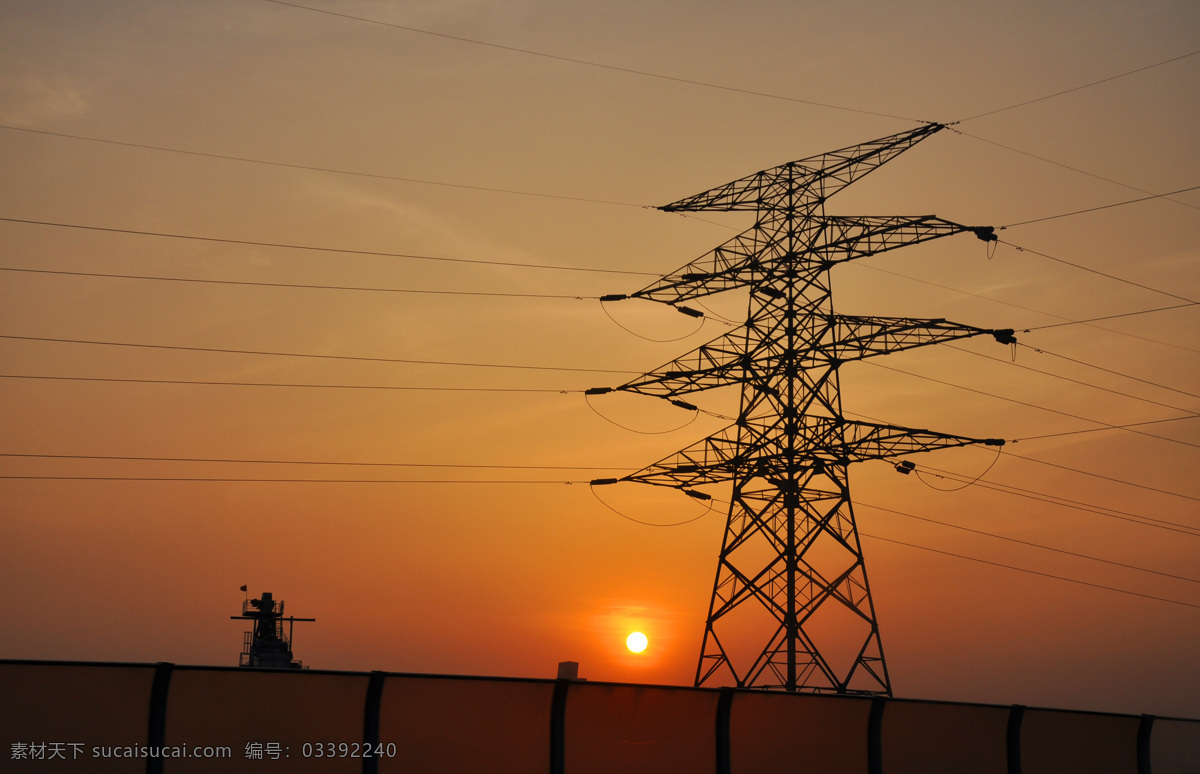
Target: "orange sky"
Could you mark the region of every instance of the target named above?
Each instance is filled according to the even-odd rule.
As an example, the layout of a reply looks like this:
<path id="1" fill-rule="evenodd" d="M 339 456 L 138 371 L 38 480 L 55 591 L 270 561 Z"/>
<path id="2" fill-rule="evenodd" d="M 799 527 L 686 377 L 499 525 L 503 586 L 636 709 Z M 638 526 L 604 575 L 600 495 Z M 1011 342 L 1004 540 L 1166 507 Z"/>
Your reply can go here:
<path id="1" fill-rule="evenodd" d="M 771 4 L 321 1 L 325 10 L 517 48 L 792 98 L 782 100 L 598 68 L 254 0 L 174 3 L 5 2 L 0 11 L 0 218 L 438 257 L 666 273 L 694 259 L 750 223 L 738 215 L 685 218 L 650 209 L 766 167 L 904 130 L 919 120 L 957 121 L 1196 51 L 1200 9 L 1188 2 Z M 0 657 L 234 664 L 241 644 L 240 584 L 286 599 L 289 613 L 319 619 L 297 629 L 296 656 L 319 668 L 553 676 L 558 660 L 576 660 L 589 679 L 691 684 L 723 526 L 720 508 L 685 526 L 653 529 L 622 519 L 577 482 L 634 471 L 725 425 L 632 395 L 594 398 L 597 411 L 646 435 L 609 424 L 571 390 L 622 383 L 628 375 L 401 364 L 0 339 L 0 454 L 583 467 L 581 471 L 374 467 L 0 457 L 0 476 L 76 476 L 75 480 L 0 479 Z M 1193 527 L 1191 533 L 1165 531 L 973 486 L 897 474 L 882 461 L 852 469 L 859 527 L 864 533 L 1187 603 L 1178 606 L 863 538 L 884 648 L 897 696 L 1200 716 L 1198 583 L 1041 551 L 875 509 L 872 505 L 1177 575 L 1200 578 L 1199 421 L 1144 426 L 1181 444 L 1113 430 L 1016 443 L 982 480 Z M 0 220 L 0 336 L 402 359 L 644 371 L 728 330 L 648 303 L 610 304 L 616 325 L 595 300 L 432 295 L 155 281 L 10 271 L 28 269 L 250 282 L 585 296 L 636 291 L 652 277 L 482 266 L 87 231 Z M 932 138 L 830 201 L 831 214 L 935 214 L 963 224 L 1001 226 L 1141 197 L 1199 185 L 1200 55 L 961 124 Z M 841 378 L 846 411 L 961 435 L 1014 439 L 1097 427 L 1038 406 L 1117 424 L 1181 417 L 1200 409 L 1195 307 L 1021 334 L 1015 367 L 1006 347 L 980 339 L 845 367 Z M 1025 328 L 1186 303 L 1001 245 L 992 258 L 969 234 L 875 257 L 835 270 L 836 303 L 843 313 L 939 317 L 983 327 Z M 1200 193 L 1005 229 L 1003 240 L 1190 299 L 1200 298 Z M 705 506 L 679 494 L 623 485 L 597 491 L 630 518 L 666 524 L 700 516 Z M 532 388 L 551 392 L 446 392 L 15 379 L 16 375 L 305 384 Z M 990 448 L 916 456 L 917 464 L 974 477 L 994 462 Z M 370 175 L 350 175 L 50 136 L 45 132 Z M 85 480 L 90 477 L 320 479 L 310 483 Z M 507 483 L 332 483 L 327 480 L 493 480 Z M 648 651 L 635 657 L 623 645 L 634 628 L 650 636 Z M 717 413 L 737 411 L 729 395 L 696 396 Z M 708 306 L 737 319 L 746 303 L 736 296 Z M 1014 454 L 1138 484 L 1140 488 L 1010 456 Z"/>

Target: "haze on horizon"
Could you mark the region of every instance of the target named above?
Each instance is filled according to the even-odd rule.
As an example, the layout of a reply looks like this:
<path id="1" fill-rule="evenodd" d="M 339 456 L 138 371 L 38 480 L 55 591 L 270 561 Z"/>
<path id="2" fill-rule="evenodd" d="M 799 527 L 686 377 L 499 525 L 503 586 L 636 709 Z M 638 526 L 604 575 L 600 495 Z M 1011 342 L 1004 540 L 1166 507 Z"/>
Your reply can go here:
<path id="1" fill-rule="evenodd" d="M 1018 332 L 1016 353 L 982 337 L 843 368 L 846 412 L 962 435 L 1024 439 L 1003 449 L 963 449 L 912 457 L 922 475 L 901 476 L 886 462 L 857 465 L 851 479 L 860 532 L 945 553 L 864 537 L 881 638 L 897 696 L 1200 717 L 1199 395 L 1200 192 L 1043 219 L 1200 185 L 1195 127 L 1200 124 L 1200 7 L 1187 2 L 744 4 L 313 0 L 310 10 L 264 0 L 166 3 L 10 0 L 0 8 L 0 498 L 0 658 L 237 664 L 241 584 L 286 600 L 290 614 L 318 619 L 297 633 L 296 657 L 317 668 L 553 677 L 557 661 L 574 660 L 589 680 L 692 684 L 724 515 L 676 492 L 622 485 L 590 491 L 585 481 L 636 471 L 728 423 L 634 396 L 581 396 L 662 364 L 729 329 L 648 303 L 599 304 L 690 262 L 749 224 L 741 214 L 682 217 L 651 209 L 770 166 L 908 129 L 920 121 L 957 122 L 830 201 L 831 214 L 932 214 L 967 225 L 1006 226 L 994 254 L 968 234 L 873 257 L 835 270 L 836 301 L 844 313 L 928 317 Z M 1153 570 L 1155 574 L 997 539 L 935 521 Z M 743 320 L 746 300 L 733 294 L 705 303 L 717 315 Z M 736 396 L 720 393 L 695 399 L 714 414 L 734 414 Z M 625 648 L 631 631 L 648 635 L 644 654 Z M 629 274 L 537 269 L 513 264 L 556 265 Z M 997 563 L 1079 580 L 1088 586 L 1004 568 Z"/>

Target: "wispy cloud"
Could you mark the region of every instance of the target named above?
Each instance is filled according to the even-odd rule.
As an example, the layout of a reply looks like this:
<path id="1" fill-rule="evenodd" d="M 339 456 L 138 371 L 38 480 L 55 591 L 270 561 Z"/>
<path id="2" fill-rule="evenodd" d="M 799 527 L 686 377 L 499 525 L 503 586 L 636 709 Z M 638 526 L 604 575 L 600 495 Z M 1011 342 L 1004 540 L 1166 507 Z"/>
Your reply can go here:
<path id="1" fill-rule="evenodd" d="M 89 108 L 89 104 L 82 90 L 66 75 L 27 74 L 23 75 L 0 75 L 0 118 L 4 123 L 30 127 L 42 125 L 48 120 L 84 114 Z"/>

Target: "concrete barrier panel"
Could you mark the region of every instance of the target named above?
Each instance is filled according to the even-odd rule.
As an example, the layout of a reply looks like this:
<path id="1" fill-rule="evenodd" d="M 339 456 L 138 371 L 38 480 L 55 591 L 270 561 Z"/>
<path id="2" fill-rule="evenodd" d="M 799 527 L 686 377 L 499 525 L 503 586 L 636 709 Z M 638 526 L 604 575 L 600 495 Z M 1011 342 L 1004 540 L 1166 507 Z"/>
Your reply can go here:
<path id="1" fill-rule="evenodd" d="M 1021 727 L 1020 741 L 1022 774 L 1062 774 L 1066 772 L 1086 772 L 1090 774 L 1138 774 L 1137 759 L 1137 738 L 1140 718 L 1136 717 L 1032 709 L 1025 711 Z"/>
<path id="2" fill-rule="evenodd" d="M 777 694 L 738 692 L 733 698 L 730 717 L 730 770 L 736 774 L 868 774 L 868 722 L 871 706 L 869 699 L 793 694 Z"/>
<path id="3" fill-rule="evenodd" d="M 676 774 L 713 774 L 716 769 L 716 724 L 717 692 L 669 688 L 591 684 L 571 683 L 567 697 L 565 717 L 565 771 L 571 774 L 660 774 L 667 771 Z"/>
<path id="4" fill-rule="evenodd" d="M 441 774 L 448 772 L 494 772 L 498 774 L 547 774 L 550 764 L 550 726 L 554 683 L 546 681 L 493 680 L 486 679 L 390 676 L 384 681 L 380 717 L 380 743 L 396 745 L 396 758 L 380 757 L 379 774 L 395 772 Z"/>
<path id="5" fill-rule="evenodd" d="M 171 677 L 166 709 L 165 744 L 169 746 L 230 747 L 231 755 L 226 758 L 174 758 L 164 761 L 164 774 L 208 774 L 212 772 L 261 774 L 303 772 L 327 774 L 350 774 L 362 771 L 362 757 L 352 757 L 357 743 L 360 755 L 364 732 L 364 711 L 368 679 L 367 675 L 318 673 L 301 670 L 216 670 L 177 668 Z"/>
<path id="6" fill-rule="evenodd" d="M 1200 774 L 1200 721 L 1154 719 L 1150 742 L 1151 771 L 1155 774 Z"/>
<path id="7" fill-rule="evenodd" d="M 959 774 L 966 771 L 975 774 L 1007 774 L 1007 738 L 1008 708 L 928 702 L 888 701 L 883 712 L 881 739 L 883 771 L 889 774 Z"/>
<path id="8" fill-rule="evenodd" d="M 146 770 L 145 757 L 125 757 L 129 750 L 147 745 L 150 701 L 154 672 L 152 667 L 111 665 L 11 663 L 0 666 L 0 770 L 53 772 L 142 773 Z"/>

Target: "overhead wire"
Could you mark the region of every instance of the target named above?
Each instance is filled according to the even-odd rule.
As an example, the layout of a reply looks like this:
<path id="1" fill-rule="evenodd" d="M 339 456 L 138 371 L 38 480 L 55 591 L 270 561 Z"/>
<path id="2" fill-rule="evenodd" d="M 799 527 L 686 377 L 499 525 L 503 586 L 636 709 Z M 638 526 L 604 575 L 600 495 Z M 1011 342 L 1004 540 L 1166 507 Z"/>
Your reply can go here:
<path id="1" fill-rule="evenodd" d="M 997 567 L 1100 589 L 1192 608 L 1200 609 L 1200 605 L 1115 587 L 1090 582 L 993 561 L 898 540 L 858 531 L 860 536 L 875 540 L 886 542 Z"/>
<path id="2" fill-rule="evenodd" d="M 422 289 L 275 282 L 177 277 L 58 270 L 0 266 L 0 271 L 19 273 L 168 282 L 228 286 L 237 286 L 363 292 L 378 293 L 507 298 L 527 298 L 581 300 L 598 300 L 598 296 L 562 294 Z"/>
<path id="3" fill-rule="evenodd" d="M 1060 359 L 1144 384 L 1180 394 L 1189 397 L 1200 398 L 1200 393 L 1193 393 L 1112 369 L 1052 352 L 1040 347 L 1036 347 L 1018 342 L 1018 345 L 1026 349 L 1030 349 L 1036 353 Z"/>
<path id="4" fill-rule="evenodd" d="M 1082 320 L 1074 320 L 1054 313 L 1001 300 L 977 293 L 923 279 L 864 263 L 853 263 L 848 266 L 870 270 L 909 280 L 914 282 L 976 298 L 1000 305 L 1064 320 L 1065 322 L 1043 326 L 1037 326 L 1021 329 L 1028 332 L 1050 327 L 1063 327 L 1073 325 L 1083 325 L 1112 334 L 1200 354 L 1200 349 L 1192 348 L 1139 335 L 1090 324 L 1093 322 L 1120 317 L 1133 316 L 1195 306 L 1196 304 L 1190 303 L 1114 315 L 1110 315 Z"/>
<path id="5" fill-rule="evenodd" d="M 1003 455 L 1033 463 L 1116 483 L 1145 490 L 1189 500 L 1200 502 L 1200 497 L 1158 487 L 1152 486 L 1089 471 L 1018 454 L 1002 449 L 1000 450 Z"/>
<path id="6" fill-rule="evenodd" d="M 1065 260 L 1030 248 L 1026 248 L 1004 240 L 1000 238 L 999 243 L 1013 248 L 1020 252 L 1025 252 L 1090 273 L 1110 279 L 1128 285 L 1193 304 L 1200 303 L 1196 300 L 1147 285 L 1080 264 Z"/>
<path id="7" fill-rule="evenodd" d="M 351 479 L 216 477 L 89 476 L 77 475 L 0 475 L 0 480 L 92 481 L 152 482 L 184 483 L 188 482 L 205 483 L 299 483 L 332 484 L 484 484 L 529 485 L 544 484 L 563 485 L 588 484 L 586 480 L 519 480 L 497 479 Z"/>
<path id="8" fill-rule="evenodd" d="M 1183 412 L 1193 416 L 1194 410 L 1101 386 L 1080 379 L 1076 379 L 1040 369 L 1035 368 L 948 344 L 942 345 L 947 349 L 986 359 L 1001 364 L 1007 368 L 1014 368 L 1044 375 L 1062 381 L 1131 399 L 1148 404 Z M 1187 395 L 1200 398 L 1200 395 L 1194 395 L 1150 381 L 1137 379 L 1146 384 Z M 1137 378 L 1109 369 L 1099 369 L 1112 374 L 1133 379 Z M 1038 352 L 1037 348 L 1017 342 L 1018 346 Z M 1081 361 L 1074 361 L 1083 365 L 1090 365 Z"/>
<path id="9" fill-rule="evenodd" d="M 487 363 L 423 359 L 375 357 L 243 349 L 155 344 L 82 339 L 22 336 L 0 334 L 0 339 L 24 341 L 91 345 L 174 351 L 253 355 L 396 364 L 410 364 L 546 371 L 618 374 L 636 374 L 640 372 L 630 370 Z"/>
<path id="10" fill-rule="evenodd" d="M 1047 100 L 1126 77 L 1141 72 L 1156 68 L 1200 54 L 1200 50 L 1195 50 L 1165 60 L 1133 69 L 1111 76 L 1035 98 L 976 114 L 959 120 L 959 124 Z"/>
<path id="11" fill-rule="evenodd" d="M 1083 559 L 1193 583 L 1200 584 L 1199 579 L 1108 559 L 1012 537 L 953 523 L 916 515 L 890 508 L 857 501 L 856 507 L 864 507 L 958 530 L 1030 547 Z"/>
<path id="12" fill-rule="evenodd" d="M 1193 307 L 1199 305 L 1198 302 L 1186 302 L 1188 303 L 1177 304 L 1145 310 L 1113 314 L 1081 320 L 1027 327 L 1021 330 L 1025 332 L 1031 332 L 1060 327 L 1135 316 L 1147 314 Z M 1101 330 L 1118 333 L 1109 329 L 1091 326 Z"/>
<path id="13" fill-rule="evenodd" d="M 266 382 L 165 379 L 65 376 L 21 374 L 0 374 L 0 379 L 12 379 L 89 382 L 206 386 L 223 386 L 362 390 L 399 391 L 472 392 L 521 393 L 551 393 L 564 394 L 583 393 L 585 390 L 575 390 L 530 388 L 475 387 L 373 385 L 349 384 L 274 383 Z"/>
<path id="14" fill-rule="evenodd" d="M 907 117 L 791 97 L 662 74 L 539 51 L 500 44 L 408 26 L 280 0 L 263 0 L 269 3 L 326 15 L 474 45 L 617 72 L 729 92 L 862 114 L 895 119 L 917 123 L 924 123 L 921 119 Z"/>
<path id="15" fill-rule="evenodd" d="M 978 477 L 974 478 L 926 465 L 918 467 L 955 481 L 968 482 L 972 485 L 985 489 L 1097 515 L 1195 537 L 1200 537 L 1200 527 L 1190 525 L 1081 501 L 1002 483 L 980 481 Z"/>
<path id="16" fill-rule="evenodd" d="M 1197 190 L 1200 186 L 1192 186 L 1165 193 L 1151 195 L 1134 199 L 1048 216 L 1012 223 L 1000 227 L 1001 230 L 1083 214 L 1109 209 L 1126 205 L 1168 197 L 1172 195 Z"/>
<path id="17" fill-rule="evenodd" d="M 1114 429 L 1122 429 L 1157 424 L 1162 424 L 1196 418 L 1200 418 L 1200 413 L 1194 416 L 1151 420 L 1080 430 L 1059 432 L 1011 439 L 1013 443 L 1025 441 L 1101 432 Z M 1148 436 L 1165 440 L 1172 440 L 1154 436 Z"/>
<path id="18" fill-rule="evenodd" d="M 535 269 L 657 277 L 662 275 L 651 272 L 532 263 L 456 258 L 407 253 L 252 240 L 109 227 L 19 218 L 0 217 L 1 222 L 131 235 L 272 248 L 375 257 L 387 257 L 461 264 L 484 265 L 514 268 Z"/>
<path id="19" fill-rule="evenodd" d="M 866 360 L 864 363 L 872 366 L 970 392 L 1037 409 L 1104 426 L 1083 431 L 1073 431 L 1074 433 L 1113 429 L 1120 429 L 1146 437 L 1200 449 L 1200 444 L 1137 431 L 1130 428 L 1141 425 L 1184 420 L 1200 417 L 1200 414 L 1119 425 L 1108 423 L 1059 410 L 965 386 Z M 1029 440 L 1053 436 L 1032 436 L 1016 440 Z"/>
<path id="20" fill-rule="evenodd" d="M 947 126 L 951 131 L 966 137 L 1055 166 L 1092 178 L 1124 188 L 1146 194 L 1155 194 L 1152 191 L 1103 176 L 1023 150 L 958 129 L 954 126 Z M 1166 200 L 1193 209 L 1200 209 L 1200 205 L 1196 205 L 1177 199 L 1167 197 Z"/>
<path id="21" fill-rule="evenodd" d="M 476 464 L 450 463 L 424 463 L 381 461 L 280 459 L 268 458 L 190 457 L 173 456 L 66 454 L 0 452 L 2 458 L 104 461 L 173 462 L 228 464 L 363 467 L 436 468 L 461 469 L 544 470 L 626 470 L 628 467 L 606 466 L 552 465 Z"/>
<path id="22" fill-rule="evenodd" d="M 492 193 L 498 193 L 600 204 L 634 207 L 645 209 L 646 205 L 629 202 L 483 186 L 415 178 L 261 159 L 243 156 L 237 156 L 110 139 L 10 125 L 0 124 L 0 129 L 119 146 L 229 161 L 374 179 L 464 189 Z"/>

